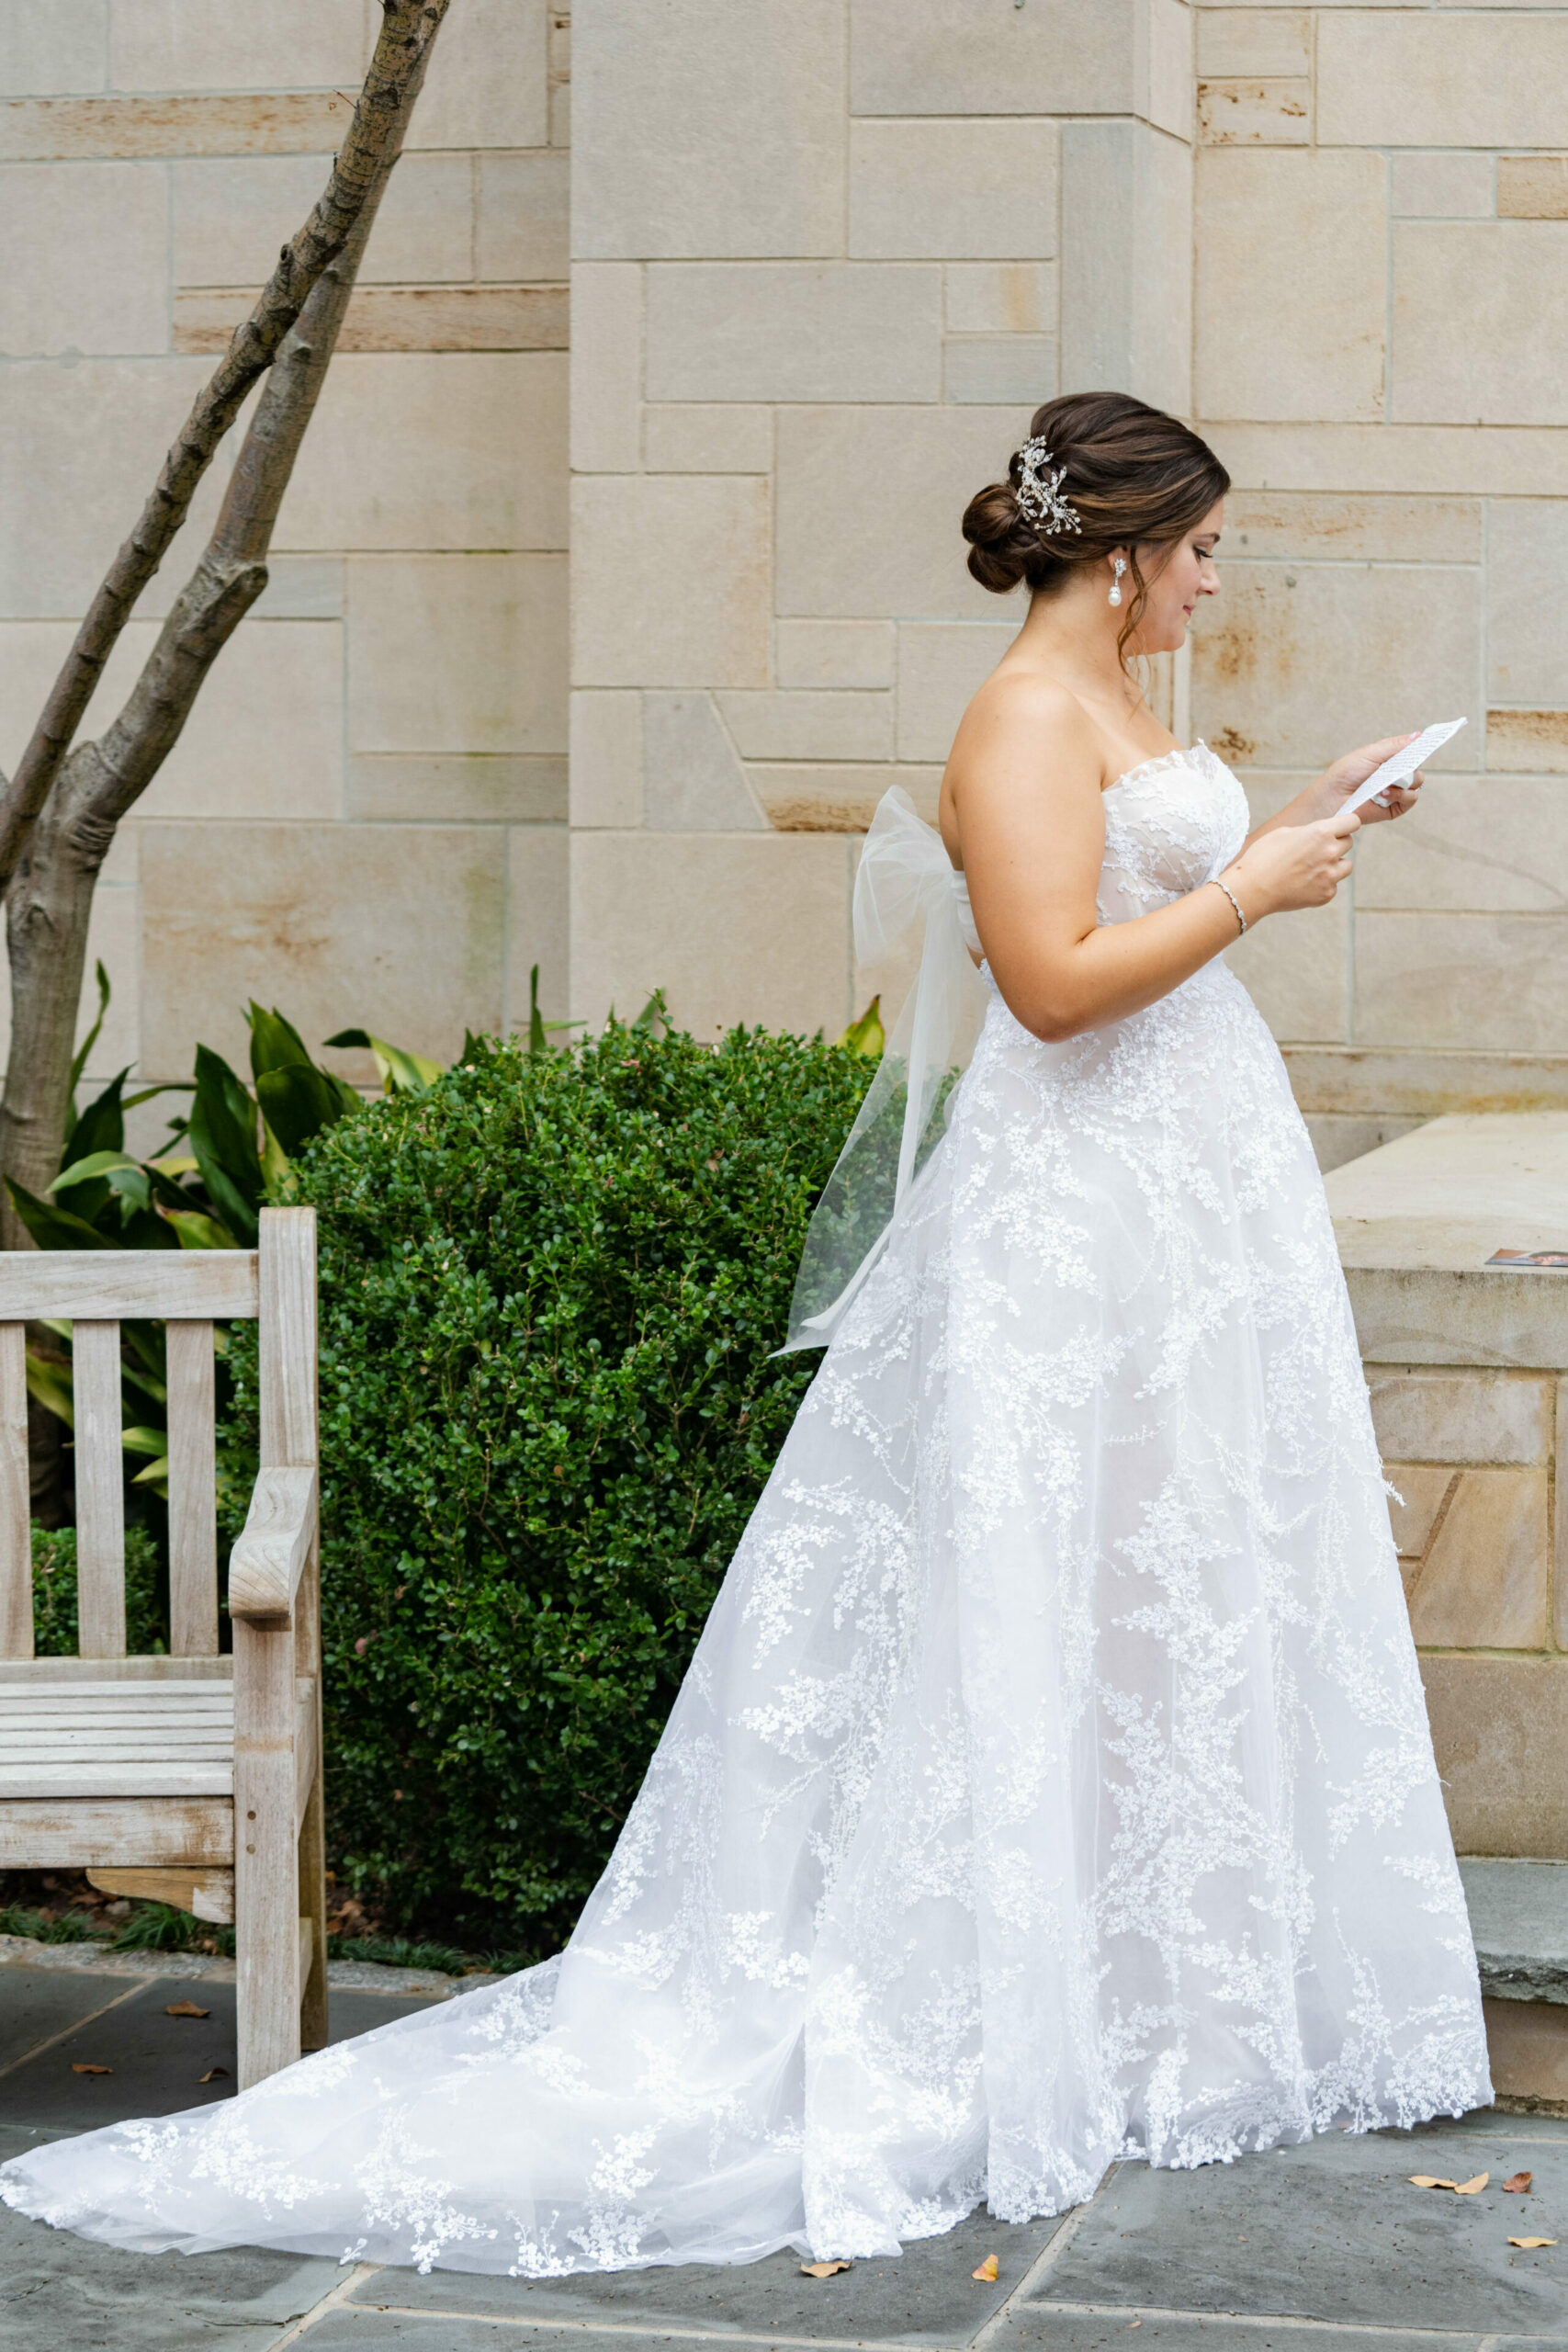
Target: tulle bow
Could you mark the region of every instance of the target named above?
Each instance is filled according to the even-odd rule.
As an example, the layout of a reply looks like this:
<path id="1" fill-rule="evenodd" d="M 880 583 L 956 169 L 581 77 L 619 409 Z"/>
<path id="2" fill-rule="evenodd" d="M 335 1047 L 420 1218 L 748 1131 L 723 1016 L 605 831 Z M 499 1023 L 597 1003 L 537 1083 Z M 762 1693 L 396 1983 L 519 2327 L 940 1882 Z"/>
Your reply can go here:
<path id="1" fill-rule="evenodd" d="M 827 1344 L 886 1242 L 910 1190 L 943 1130 L 953 1082 L 968 1062 L 986 1010 L 987 993 L 969 950 L 979 951 L 963 880 L 953 868 L 939 832 L 921 820 L 902 787 L 885 793 L 865 839 L 854 889 L 854 932 L 857 958 L 863 967 L 883 964 L 920 940 L 919 974 L 889 1033 L 881 1063 L 809 1226 L 794 1294 L 785 1351 Z"/>

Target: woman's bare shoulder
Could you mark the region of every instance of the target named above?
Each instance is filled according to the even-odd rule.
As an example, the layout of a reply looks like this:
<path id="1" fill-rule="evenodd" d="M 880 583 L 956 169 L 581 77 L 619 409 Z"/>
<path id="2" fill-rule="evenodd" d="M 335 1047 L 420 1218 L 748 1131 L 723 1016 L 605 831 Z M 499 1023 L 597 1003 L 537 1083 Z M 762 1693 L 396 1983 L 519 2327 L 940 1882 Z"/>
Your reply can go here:
<path id="1" fill-rule="evenodd" d="M 1099 730 L 1081 701 L 1069 688 L 1032 669 L 1005 664 L 988 677 L 970 701 L 955 738 L 950 771 L 954 777 L 986 772 L 1000 753 L 1010 770 L 1021 754 L 1032 767 L 1039 759 L 1058 774 L 1078 772 L 1098 778 L 1104 763 Z"/>

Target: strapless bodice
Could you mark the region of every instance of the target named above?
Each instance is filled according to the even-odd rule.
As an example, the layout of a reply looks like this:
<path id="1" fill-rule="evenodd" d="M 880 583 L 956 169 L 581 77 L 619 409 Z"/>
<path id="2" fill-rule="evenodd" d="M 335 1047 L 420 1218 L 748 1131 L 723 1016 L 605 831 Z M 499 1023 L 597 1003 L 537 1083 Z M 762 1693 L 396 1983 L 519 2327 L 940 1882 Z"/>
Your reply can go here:
<path id="1" fill-rule="evenodd" d="M 1212 878 L 1235 858 L 1246 840 L 1250 821 L 1246 794 L 1235 775 L 1201 740 L 1189 750 L 1176 749 L 1130 769 L 1102 793 L 1107 837 L 1096 905 L 1102 924 L 1128 920 L 1182 896 Z M 982 953 L 964 873 L 954 870 L 949 882 L 967 944 L 977 956 Z"/>

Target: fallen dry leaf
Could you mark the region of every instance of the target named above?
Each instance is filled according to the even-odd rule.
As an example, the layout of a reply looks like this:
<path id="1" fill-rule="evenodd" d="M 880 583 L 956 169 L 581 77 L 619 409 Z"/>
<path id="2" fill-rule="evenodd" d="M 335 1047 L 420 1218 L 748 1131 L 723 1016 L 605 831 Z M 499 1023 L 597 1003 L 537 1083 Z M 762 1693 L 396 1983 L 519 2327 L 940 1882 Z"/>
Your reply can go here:
<path id="1" fill-rule="evenodd" d="M 1434 2188 L 1457 2189 L 1457 2183 L 1451 2180 L 1430 2176 L 1410 2176 L 1409 2179 L 1413 2185 L 1425 2188 Z"/>
<path id="2" fill-rule="evenodd" d="M 990 2283 L 997 2281 L 998 2271 L 998 2256 L 993 2254 L 983 2261 L 972 2273 L 972 2277 L 975 2280 Z"/>
<path id="3" fill-rule="evenodd" d="M 227 2078 L 229 2070 L 220 2065 L 212 2068 L 197 2081 L 203 2086 L 220 2078 Z"/>
<path id="4" fill-rule="evenodd" d="M 852 2268 L 852 2264 L 846 2260 L 834 2260 L 826 2262 L 801 2264 L 802 2274 L 819 2278 L 825 2278 Z"/>
<path id="5" fill-rule="evenodd" d="M 1483 2173 L 1457 2185 L 1455 2193 L 1463 2196 L 1478 2194 L 1488 2183 L 1490 2177 L 1488 2173 Z"/>
<path id="6" fill-rule="evenodd" d="M 79 2062 L 73 2062 L 72 2070 L 75 2074 L 86 2075 L 107 2075 L 112 2074 L 113 2069 L 106 2065 Z"/>
<path id="7" fill-rule="evenodd" d="M 1475 2195 L 1487 2185 L 1490 2176 L 1484 2173 L 1461 2183 L 1449 2178 L 1428 2176 L 1408 2176 L 1412 2184 L 1424 2188 L 1435 2188 L 1448 2190 L 1459 2195 Z"/>
<path id="8" fill-rule="evenodd" d="M 1529 2192 L 1532 2185 L 1533 2174 L 1529 2171 L 1520 2171 L 1501 2184 L 1504 2192 L 1523 2194 Z"/>
<path id="9" fill-rule="evenodd" d="M 1512 2246 L 1528 2249 L 1537 2249 L 1554 2245 L 1559 2242 L 1551 2238 L 1533 2236 L 1510 2236 L 1506 2242 Z"/>
<path id="10" fill-rule="evenodd" d="M 198 2007 L 187 1999 L 183 1999 L 165 2007 L 164 2014 L 172 2018 L 185 2018 L 203 2019 L 210 2016 L 210 2010 Z"/>

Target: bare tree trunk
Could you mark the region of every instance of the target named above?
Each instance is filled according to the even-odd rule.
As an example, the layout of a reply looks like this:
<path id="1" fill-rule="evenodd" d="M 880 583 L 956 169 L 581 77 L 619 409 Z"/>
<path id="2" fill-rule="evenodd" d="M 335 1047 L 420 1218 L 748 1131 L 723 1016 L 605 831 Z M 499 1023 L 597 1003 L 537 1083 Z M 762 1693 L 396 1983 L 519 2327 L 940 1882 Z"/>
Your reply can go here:
<path id="1" fill-rule="evenodd" d="M 6 883 L 14 1017 L 0 1127 L 0 1172 L 37 1193 L 58 1173 L 93 889 L 119 821 L 151 783 L 177 739 L 212 662 L 267 583 L 265 560 L 277 512 L 326 373 L 371 228 L 448 0 L 383 0 L 383 28 L 346 142 L 326 192 L 187 422 L 147 510 L 100 589 L 0 810 L 0 887 Z M 128 702 L 99 741 L 70 750 L 71 739 L 121 628 L 187 509 L 191 496 L 248 387 L 271 364 L 209 543 L 167 618 Z M 6 1194 L 0 1204 L 0 1246 L 31 1246 Z M 263 359 L 250 366 L 252 347 L 270 335 Z"/>

